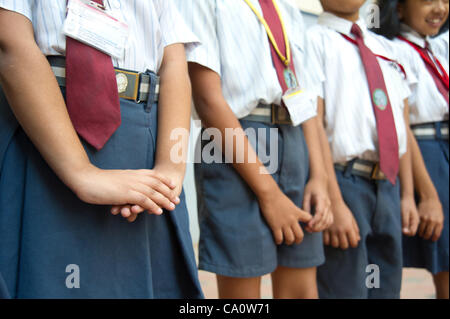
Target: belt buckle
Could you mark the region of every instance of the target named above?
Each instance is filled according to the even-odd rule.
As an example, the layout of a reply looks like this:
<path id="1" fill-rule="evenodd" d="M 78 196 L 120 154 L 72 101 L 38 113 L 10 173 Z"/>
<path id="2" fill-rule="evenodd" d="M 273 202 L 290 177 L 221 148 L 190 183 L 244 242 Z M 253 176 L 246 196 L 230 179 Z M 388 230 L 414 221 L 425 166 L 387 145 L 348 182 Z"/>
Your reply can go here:
<path id="1" fill-rule="evenodd" d="M 279 116 L 279 111 L 282 106 L 279 106 L 275 104 L 271 104 L 271 112 L 272 110 L 271 123 L 272 125 L 277 124 L 281 124 L 292 125 L 292 121 L 290 119 L 288 111 L 286 109 L 285 111 L 287 115 L 287 119 L 280 119 Z"/>
<path id="2" fill-rule="evenodd" d="M 120 98 L 122 98 L 135 101 L 136 103 L 140 103 L 139 96 L 140 73 L 130 72 L 118 69 L 115 69 L 119 95 Z"/>
<path id="3" fill-rule="evenodd" d="M 383 180 L 385 179 L 385 175 L 384 174 L 380 169 L 380 164 L 378 163 L 376 163 L 372 170 L 371 179 L 376 180 Z"/>

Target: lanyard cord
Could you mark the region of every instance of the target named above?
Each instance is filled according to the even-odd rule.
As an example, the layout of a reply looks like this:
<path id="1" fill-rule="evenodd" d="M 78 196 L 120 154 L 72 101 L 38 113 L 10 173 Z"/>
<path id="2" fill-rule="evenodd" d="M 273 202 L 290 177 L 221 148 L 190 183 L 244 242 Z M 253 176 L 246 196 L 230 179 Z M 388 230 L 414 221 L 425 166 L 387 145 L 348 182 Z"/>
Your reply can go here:
<path id="1" fill-rule="evenodd" d="M 375 56 L 389 62 L 393 63 L 398 66 L 403 74 L 405 79 L 407 78 L 407 75 L 405 69 L 402 64 L 401 64 L 397 61 L 390 59 L 384 56 L 375 54 Z M 355 40 L 344 34 L 341 34 L 345 39 L 354 44 L 357 45 L 357 43 Z"/>
<path id="2" fill-rule="evenodd" d="M 286 48 L 286 57 L 282 54 L 278 46 L 271 30 L 267 22 L 264 18 L 250 1 L 251 0 L 244 0 L 247 4 L 252 10 L 258 18 L 264 27 L 273 46 L 277 54 L 286 67 L 289 67 L 291 60 L 290 44 L 285 27 L 285 25 L 278 6 L 274 0 L 271 0 L 276 10 L 278 15 L 281 22 Z"/>
<path id="3" fill-rule="evenodd" d="M 397 37 L 403 41 L 407 43 L 415 49 L 420 55 L 424 61 L 426 63 L 431 67 L 433 71 L 439 78 L 448 90 L 449 86 L 449 77 L 441 63 L 439 61 L 429 49 L 425 49 L 433 56 L 433 58 L 436 63 L 433 63 L 432 59 L 423 52 L 420 47 L 405 38 L 401 36 Z"/>

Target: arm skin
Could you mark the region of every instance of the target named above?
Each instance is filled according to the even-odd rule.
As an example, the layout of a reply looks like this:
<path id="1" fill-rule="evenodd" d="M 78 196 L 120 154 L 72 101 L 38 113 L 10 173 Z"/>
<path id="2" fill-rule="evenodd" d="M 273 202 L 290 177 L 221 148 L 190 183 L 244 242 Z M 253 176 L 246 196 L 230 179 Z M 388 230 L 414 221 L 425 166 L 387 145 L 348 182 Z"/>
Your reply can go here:
<path id="1" fill-rule="evenodd" d="M 182 190 L 182 186 L 185 174 L 187 149 L 188 149 L 191 108 L 191 86 L 188 73 L 184 44 L 173 44 L 165 48 L 162 64 L 159 72 L 160 80 L 160 93 L 158 111 L 158 132 L 156 154 L 155 166 L 154 170 L 159 173 L 170 178 L 172 182 L 176 185 L 175 194 L 178 197 Z M 142 213 L 144 209 L 137 205 L 134 206 L 126 205 L 121 207 L 115 206 L 111 210 L 114 215 L 120 212 L 131 222 L 135 221 L 138 214 Z M 171 151 L 175 145 L 180 143 L 183 145 L 178 148 L 183 150 L 183 161 L 177 162 L 170 158 Z M 180 129 L 184 130 L 187 135 L 181 142 L 177 140 L 171 140 L 171 132 Z M 177 199 L 177 205 L 179 202 L 179 197 Z"/>
<path id="2" fill-rule="evenodd" d="M 0 9 L 0 83 L 3 88 L 12 110 L 23 129 L 43 157 L 59 178 L 82 200 L 88 203 L 107 205 L 132 203 L 139 204 L 155 214 L 161 214 L 160 207 L 171 209 L 171 204 L 169 198 L 173 198 L 170 180 L 149 170 L 131 171 L 112 171 L 98 169 L 92 165 L 74 129 L 69 117 L 64 100 L 52 71 L 46 59 L 35 42 L 32 24 L 27 18 L 17 13 Z"/>
<path id="3" fill-rule="evenodd" d="M 328 177 L 321 145 L 320 135 L 318 134 L 320 122 L 319 117 L 316 117 L 306 122 L 302 125 L 309 152 L 310 172 L 311 177 L 306 186 L 303 204 L 304 211 L 311 212 L 311 206 L 315 205 L 315 212 L 313 220 L 307 225 L 306 230 L 310 232 L 319 232 L 325 230 L 333 224 L 333 215 L 331 211 L 331 203 L 327 189 Z"/>
<path id="4" fill-rule="evenodd" d="M 244 142 L 243 150 L 237 149 L 237 145 L 233 142 L 233 166 L 257 196 L 261 210 L 272 231 L 276 243 L 280 245 L 283 241 L 287 244 L 300 243 L 304 235 L 298 221 L 308 222 L 313 218 L 310 214 L 301 210 L 281 191 L 272 176 L 268 174 L 263 164 L 259 161 L 238 120 L 222 95 L 221 80 L 219 75 L 213 71 L 197 64 L 193 63 L 188 65 L 193 87 L 193 95 L 198 113 L 205 127 L 213 127 L 219 129 L 223 137 L 227 128 L 238 129 Z M 235 158 L 244 151 L 244 163 L 236 163 Z M 227 141 L 223 138 L 223 150 Z M 254 163 L 248 159 L 257 159 Z"/>
<path id="5" fill-rule="evenodd" d="M 407 236 L 413 236 L 416 234 L 419 222 L 419 218 L 414 197 L 414 190 L 413 175 L 411 151 L 411 134 L 409 134 L 409 108 L 408 101 L 405 99 L 404 115 L 404 119 L 407 130 L 407 134 L 408 144 L 407 151 L 400 160 L 399 176 L 401 188 L 401 205 L 402 215 L 403 233 Z"/>
<path id="6" fill-rule="evenodd" d="M 321 146 L 328 178 L 328 186 L 334 219 L 333 225 L 324 231 L 324 245 L 330 245 L 335 248 L 347 249 L 350 247 L 357 248 L 360 238 L 359 228 L 355 219 L 352 213 L 345 203 L 338 183 L 334 167 L 334 163 L 330 147 L 325 129 L 325 103 L 323 99 L 319 98 L 318 103 L 318 116 L 319 120 L 318 131 L 319 138 L 321 142 Z"/>
<path id="7" fill-rule="evenodd" d="M 436 189 L 429 175 L 418 144 L 410 128 L 408 126 L 409 144 L 411 150 L 413 169 L 414 187 L 419 196 L 420 200 L 418 207 L 420 221 L 418 235 L 428 240 L 436 241 L 440 238 L 444 225 L 444 215 L 442 206 Z"/>

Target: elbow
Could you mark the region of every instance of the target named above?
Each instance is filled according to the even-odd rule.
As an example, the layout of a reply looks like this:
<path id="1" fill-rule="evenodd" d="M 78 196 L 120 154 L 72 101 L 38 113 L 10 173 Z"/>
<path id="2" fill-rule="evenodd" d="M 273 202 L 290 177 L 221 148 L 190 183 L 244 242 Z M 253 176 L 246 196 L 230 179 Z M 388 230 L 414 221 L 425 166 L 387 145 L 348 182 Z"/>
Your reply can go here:
<path id="1" fill-rule="evenodd" d="M 193 97 L 195 108 L 198 114 L 203 121 L 208 122 L 208 119 L 216 114 L 220 113 L 221 109 L 227 104 L 221 94 L 213 94 L 209 93 L 202 91 L 204 92 L 199 93 L 194 90 Z"/>

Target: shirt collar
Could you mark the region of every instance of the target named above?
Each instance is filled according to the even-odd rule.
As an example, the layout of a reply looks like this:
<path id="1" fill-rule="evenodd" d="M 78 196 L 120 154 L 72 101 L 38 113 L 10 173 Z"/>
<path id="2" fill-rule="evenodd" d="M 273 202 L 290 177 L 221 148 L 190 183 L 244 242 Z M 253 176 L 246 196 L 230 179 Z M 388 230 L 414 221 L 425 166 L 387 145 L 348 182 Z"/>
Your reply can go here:
<path id="1" fill-rule="evenodd" d="M 401 24 L 401 30 L 400 32 L 403 37 L 422 48 L 426 48 L 426 43 L 429 42 L 429 37 L 424 38 L 417 32 L 406 24 Z"/>
<path id="2" fill-rule="evenodd" d="M 338 32 L 344 34 L 348 36 L 352 36 L 351 29 L 353 25 L 353 22 L 339 17 L 331 13 L 327 12 L 323 12 L 319 17 L 318 22 L 321 25 L 325 26 Z M 356 23 L 361 29 L 364 37 L 366 36 L 368 31 L 367 26 L 361 16 Z"/>

